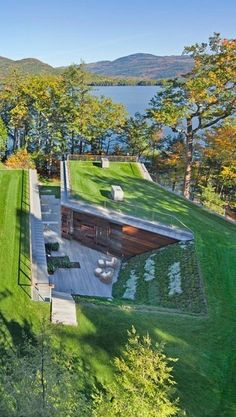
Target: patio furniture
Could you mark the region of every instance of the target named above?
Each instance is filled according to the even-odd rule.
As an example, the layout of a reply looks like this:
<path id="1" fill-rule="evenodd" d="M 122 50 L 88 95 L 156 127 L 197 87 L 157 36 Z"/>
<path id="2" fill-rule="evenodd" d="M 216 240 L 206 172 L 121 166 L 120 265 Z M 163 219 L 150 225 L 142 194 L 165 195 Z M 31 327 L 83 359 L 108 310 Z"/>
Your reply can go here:
<path id="1" fill-rule="evenodd" d="M 113 276 L 114 272 L 115 271 L 111 269 L 107 271 L 103 271 L 100 275 L 99 277 L 100 281 L 106 284 L 110 284 L 112 281 Z"/>
<path id="2" fill-rule="evenodd" d="M 109 260 L 107 260 L 105 261 L 106 267 L 116 268 L 115 267 L 117 264 L 117 259 L 114 257 L 113 257 Z"/>
<path id="3" fill-rule="evenodd" d="M 95 276 L 99 277 L 99 279 L 102 273 L 103 273 L 103 269 L 101 268 L 96 268 L 94 272 Z"/>
<path id="4" fill-rule="evenodd" d="M 106 261 L 103 259 L 98 259 L 98 266 L 104 268 L 106 265 Z"/>

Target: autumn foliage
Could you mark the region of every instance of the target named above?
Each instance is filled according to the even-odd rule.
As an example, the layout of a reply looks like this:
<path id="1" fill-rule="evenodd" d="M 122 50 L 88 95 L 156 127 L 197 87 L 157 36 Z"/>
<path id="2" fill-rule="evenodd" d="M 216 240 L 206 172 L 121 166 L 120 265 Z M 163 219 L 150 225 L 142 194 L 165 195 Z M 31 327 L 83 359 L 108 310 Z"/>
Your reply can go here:
<path id="1" fill-rule="evenodd" d="M 20 149 L 9 157 L 6 163 L 6 165 L 8 168 L 19 169 L 34 169 L 35 167 L 34 163 L 31 156 L 24 147 L 23 149 Z"/>

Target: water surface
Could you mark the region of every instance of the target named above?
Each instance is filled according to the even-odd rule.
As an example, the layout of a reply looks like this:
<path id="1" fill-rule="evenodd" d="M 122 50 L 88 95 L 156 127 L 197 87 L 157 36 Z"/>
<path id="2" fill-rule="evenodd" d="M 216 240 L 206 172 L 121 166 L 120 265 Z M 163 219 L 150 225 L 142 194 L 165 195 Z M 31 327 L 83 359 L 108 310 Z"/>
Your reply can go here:
<path id="1" fill-rule="evenodd" d="M 136 112 L 145 113 L 146 110 L 151 99 L 157 91 L 158 87 L 156 86 L 100 86 L 93 88 L 92 93 L 96 96 L 102 95 L 111 98 L 114 102 L 123 104 L 128 112 L 130 116 L 133 116 Z"/>

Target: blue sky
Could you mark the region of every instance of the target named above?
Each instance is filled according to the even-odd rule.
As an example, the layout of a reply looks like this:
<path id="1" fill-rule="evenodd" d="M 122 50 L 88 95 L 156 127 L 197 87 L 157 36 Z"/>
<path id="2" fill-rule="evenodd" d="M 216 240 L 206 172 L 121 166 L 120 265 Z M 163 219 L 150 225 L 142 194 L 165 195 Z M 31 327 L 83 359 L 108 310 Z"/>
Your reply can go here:
<path id="1" fill-rule="evenodd" d="M 36 57 L 54 66 L 66 65 L 72 63 L 79 63 L 81 59 L 88 63 L 100 60 L 112 60 L 132 53 L 143 52 L 159 55 L 181 54 L 184 46 L 197 42 L 206 41 L 214 31 L 220 32 L 226 38 L 236 37 L 236 28 L 235 24 L 236 12 L 236 0 L 196 0 L 121 0 L 117 1 L 100 0 L 0 0 L 0 15 L 1 19 L 0 30 L 0 55 L 14 59 L 20 59 L 26 57 Z"/>

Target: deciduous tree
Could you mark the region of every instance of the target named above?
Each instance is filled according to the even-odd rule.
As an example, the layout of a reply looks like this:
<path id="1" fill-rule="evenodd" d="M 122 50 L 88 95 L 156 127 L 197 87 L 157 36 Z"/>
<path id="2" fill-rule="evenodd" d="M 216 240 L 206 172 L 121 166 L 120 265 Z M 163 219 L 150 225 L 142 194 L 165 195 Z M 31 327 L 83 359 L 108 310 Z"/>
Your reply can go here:
<path id="1" fill-rule="evenodd" d="M 161 345 L 154 345 L 148 335 L 141 338 L 133 327 L 129 334 L 129 339 L 121 358 L 116 358 L 114 362 L 115 368 L 115 381 L 104 388 L 106 392 L 102 391 L 96 395 L 96 405 L 94 413 L 94 417 L 164 417 L 177 416 L 180 411 L 176 397 L 175 384 L 172 374 L 173 367 L 169 364 L 176 361 L 166 356 Z"/>
<path id="2" fill-rule="evenodd" d="M 68 356 L 66 357 L 65 352 L 56 350 L 52 348 L 49 334 L 43 325 L 40 333 L 34 342 L 26 339 L 20 350 L 11 349 L 1 360 L 0 389 L 0 415 L 6 417 L 83 417 L 90 417 L 90 401 L 78 388 L 79 385 L 77 380 L 80 376 L 79 372 L 75 373 L 73 369 L 73 363 Z"/>
<path id="3" fill-rule="evenodd" d="M 0 118 L 0 155 L 2 154 L 4 155 L 6 151 L 7 141 L 8 138 L 7 129 L 1 117 Z"/>
<path id="4" fill-rule="evenodd" d="M 9 168 L 22 169 L 34 169 L 35 167 L 33 160 L 31 156 L 27 151 L 25 148 L 22 148 L 17 151 L 8 158 L 6 162 L 6 166 Z"/>
<path id="5" fill-rule="evenodd" d="M 186 197 L 190 199 L 190 190 L 191 184 L 194 149 L 195 141 L 198 134 L 213 126 L 217 126 L 227 118 L 233 115 L 236 109 L 236 39 L 229 40 L 221 38 L 219 34 L 215 34 L 209 38 L 209 43 L 196 44 L 190 47 L 185 47 L 185 52 L 194 58 L 194 67 L 191 73 L 184 78 L 165 81 L 162 83 L 160 89 L 152 100 L 148 115 L 164 125 L 170 126 L 173 132 L 181 132 L 185 138 L 185 147 L 186 161 L 183 192 Z"/>

